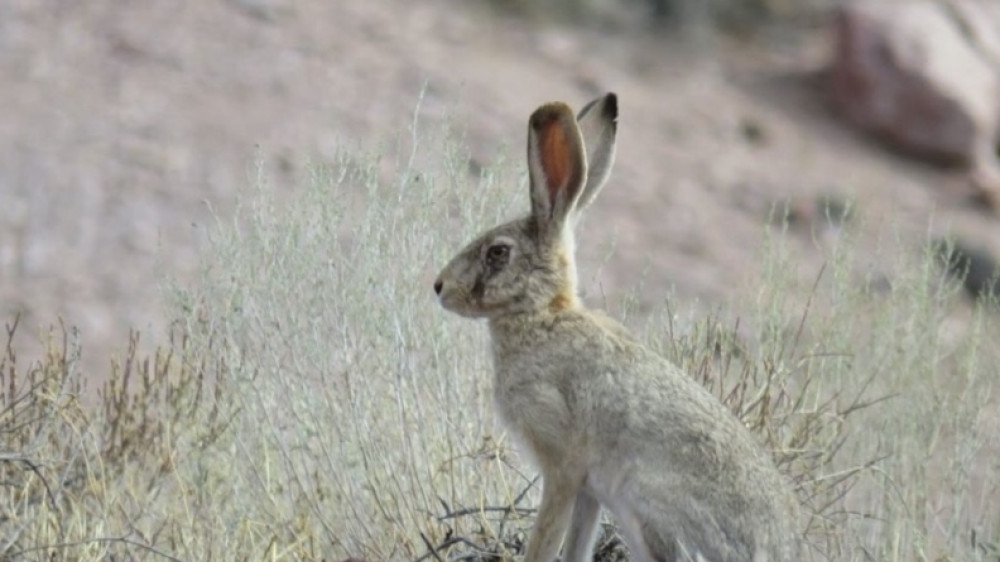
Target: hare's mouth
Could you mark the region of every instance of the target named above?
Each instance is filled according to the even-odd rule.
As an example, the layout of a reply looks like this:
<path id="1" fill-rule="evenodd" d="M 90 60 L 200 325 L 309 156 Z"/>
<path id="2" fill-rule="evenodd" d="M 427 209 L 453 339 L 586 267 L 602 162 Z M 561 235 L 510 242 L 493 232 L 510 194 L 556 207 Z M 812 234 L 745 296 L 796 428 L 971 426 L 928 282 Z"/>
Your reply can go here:
<path id="1" fill-rule="evenodd" d="M 464 295 L 460 295 L 457 291 L 446 291 L 439 295 L 438 301 L 445 310 L 455 313 L 461 316 L 470 317 L 475 317 L 480 315 L 476 313 L 475 307 L 471 306 L 467 299 Z"/>
<path id="2" fill-rule="evenodd" d="M 487 318 L 494 315 L 499 311 L 500 307 L 480 302 L 474 302 L 468 294 L 464 294 L 459 291 L 445 291 L 439 297 L 439 302 L 444 309 L 464 317 L 471 318 Z"/>

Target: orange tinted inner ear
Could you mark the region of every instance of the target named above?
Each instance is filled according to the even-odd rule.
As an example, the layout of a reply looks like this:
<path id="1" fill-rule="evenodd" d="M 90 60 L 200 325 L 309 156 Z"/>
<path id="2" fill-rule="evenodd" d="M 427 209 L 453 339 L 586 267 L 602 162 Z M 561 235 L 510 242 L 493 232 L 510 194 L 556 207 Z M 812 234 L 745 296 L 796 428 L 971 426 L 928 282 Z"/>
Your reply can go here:
<path id="1" fill-rule="evenodd" d="M 541 155 L 540 154 L 541 164 L 545 174 L 551 204 L 554 205 L 559 192 L 566 184 L 570 173 L 571 161 L 570 153 L 565 130 L 558 116 L 553 116 L 554 118 L 539 131 Z"/>

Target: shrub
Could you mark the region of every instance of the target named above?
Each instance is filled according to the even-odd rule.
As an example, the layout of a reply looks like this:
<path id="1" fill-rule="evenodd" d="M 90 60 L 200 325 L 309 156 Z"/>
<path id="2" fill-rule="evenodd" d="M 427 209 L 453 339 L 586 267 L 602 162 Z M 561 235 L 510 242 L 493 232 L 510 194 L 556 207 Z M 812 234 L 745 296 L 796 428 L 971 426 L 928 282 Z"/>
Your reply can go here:
<path id="1" fill-rule="evenodd" d="M 494 424 L 485 328 L 439 310 L 430 287 L 439 268 L 471 235 L 526 208 L 523 165 L 498 156 L 495 164 L 472 176 L 462 137 L 448 126 L 439 131 L 417 131 L 416 120 L 408 133 L 369 152 L 345 146 L 332 162 L 316 164 L 301 186 L 282 199 L 277 188 L 258 181 L 231 219 L 220 219 L 211 229 L 196 283 L 168 286 L 175 336 L 150 358 L 138 357 L 136 335 L 106 374 L 79 373 L 72 331 L 54 330 L 48 356 L 36 365 L 20 365 L 10 344 L 0 364 L 0 559 L 341 560 L 509 559 L 521 551 L 538 496 L 537 478 Z M 813 288 L 800 292 L 794 251 L 784 233 L 775 231 L 761 253 L 765 278 L 730 306 L 746 315 L 720 314 L 694 319 L 691 311 L 668 306 L 646 318 L 642 336 L 704 383 L 756 432 L 797 488 L 810 516 L 808 537 L 818 551 L 836 560 L 983 560 L 1000 534 L 997 495 L 996 349 L 989 345 L 994 320 L 980 308 L 956 323 L 957 287 L 941 280 L 931 253 L 911 258 L 896 245 L 878 257 L 894 281 L 889 292 L 872 291 L 857 241 L 845 234 Z M 600 560 L 622 559 L 624 550 L 610 531 L 600 547 Z M 86 404 L 84 387 L 103 375 L 98 404 Z"/>

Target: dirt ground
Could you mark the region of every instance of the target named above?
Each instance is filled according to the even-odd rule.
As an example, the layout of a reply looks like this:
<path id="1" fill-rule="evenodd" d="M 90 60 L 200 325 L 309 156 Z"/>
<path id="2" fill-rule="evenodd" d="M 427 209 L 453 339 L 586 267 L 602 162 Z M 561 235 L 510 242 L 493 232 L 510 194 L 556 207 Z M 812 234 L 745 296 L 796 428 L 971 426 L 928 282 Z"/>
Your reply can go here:
<path id="1" fill-rule="evenodd" d="M 216 0 L 177 3 L 164 0 L 91 0 L 87 2 L 7 0 L 0 7 L 0 315 L 22 312 L 22 325 L 31 336 L 60 317 L 80 328 L 87 364 L 106 365 L 108 353 L 124 346 L 129 327 L 160 333 L 164 316 L 155 303 L 164 272 L 182 275 L 192 270 L 199 235 L 212 207 L 225 214 L 251 176 L 253 159 L 259 152 L 276 185 L 289 186 L 308 161 L 327 159 L 344 139 L 371 143 L 405 127 L 425 81 L 424 122 L 433 125 L 452 112 L 468 127 L 474 153 L 485 159 L 502 143 L 520 146 L 528 113 L 540 103 L 560 98 L 577 106 L 608 89 L 620 94 L 620 147 L 614 178 L 593 210 L 579 241 L 585 286 L 615 236 L 618 248 L 594 285 L 610 300 L 646 273 L 641 304 L 657 303 L 672 286 L 677 298 L 717 305 L 757 280 L 762 226 L 773 203 L 788 200 L 805 210 L 820 197 L 856 197 L 859 217 L 872 219 L 871 241 L 889 221 L 902 225 L 915 252 L 926 238 L 931 215 L 936 233 L 951 229 L 1000 253 L 1000 221 L 970 204 L 962 174 L 915 163 L 886 151 L 840 124 L 828 109 L 819 72 L 825 62 L 826 38 L 822 29 L 804 30 L 775 43 L 681 42 L 631 30 L 594 30 L 497 15 L 477 3 L 426 1 Z M 793 235 L 800 250 L 803 287 L 810 285 L 820 267 L 826 236 L 804 229 Z"/>

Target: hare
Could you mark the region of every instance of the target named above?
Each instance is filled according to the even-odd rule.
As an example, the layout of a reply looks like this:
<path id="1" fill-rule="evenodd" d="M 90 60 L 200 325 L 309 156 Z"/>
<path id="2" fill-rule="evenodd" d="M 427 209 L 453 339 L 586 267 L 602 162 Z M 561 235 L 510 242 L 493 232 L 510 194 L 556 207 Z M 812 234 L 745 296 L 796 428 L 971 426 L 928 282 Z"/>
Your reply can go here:
<path id="1" fill-rule="evenodd" d="M 488 319 L 495 375 L 494 396 L 499 418 L 543 475 L 542 501 L 526 552 L 527 562 L 553 562 L 565 537 L 564 562 L 591 560 L 602 505 L 613 515 L 634 559 L 644 562 L 703 560 L 717 562 L 798 560 L 797 504 L 789 486 L 749 431 L 702 386 L 665 359 L 641 345 L 622 325 L 581 305 L 577 295 L 573 229 L 606 181 L 614 159 L 618 111 L 616 95 L 610 92 L 585 106 L 577 118 L 565 103 L 543 104 L 529 118 L 527 151 L 531 208 L 529 216 L 486 231 L 455 256 L 433 284 L 442 307 L 462 316 Z"/>

